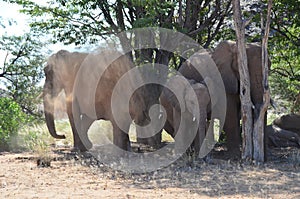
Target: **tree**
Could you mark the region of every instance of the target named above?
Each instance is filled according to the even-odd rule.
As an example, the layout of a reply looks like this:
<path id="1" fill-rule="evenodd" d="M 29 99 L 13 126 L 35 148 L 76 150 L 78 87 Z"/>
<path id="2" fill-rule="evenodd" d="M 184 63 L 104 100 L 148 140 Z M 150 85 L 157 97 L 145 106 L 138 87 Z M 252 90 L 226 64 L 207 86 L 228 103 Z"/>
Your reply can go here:
<path id="1" fill-rule="evenodd" d="M 236 31 L 238 51 L 238 59 L 240 79 L 240 92 L 242 115 L 242 125 L 243 145 L 242 158 L 245 159 L 255 160 L 259 162 L 263 162 L 265 157 L 264 156 L 264 138 L 265 114 L 267 110 L 268 106 L 270 102 L 270 96 L 268 84 L 268 57 L 267 48 L 269 32 L 270 22 L 270 17 L 272 4 L 272 0 L 268 1 L 268 5 L 267 20 L 265 28 L 263 26 L 263 20 L 262 23 L 262 29 L 264 28 L 264 36 L 262 42 L 262 52 L 263 80 L 262 84 L 264 89 L 263 100 L 263 104 L 258 107 L 258 115 L 252 113 L 252 107 L 255 107 L 252 103 L 250 93 L 250 81 L 248 67 L 246 50 L 245 29 L 247 23 L 250 22 L 243 20 L 241 12 L 240 1 L 238 0 L 234 0 L 233 3 L 234 15 L 234 19 Z"/>
<path id="2" fill-rule="evenodd" d="M 6 92 L 8 97 L 10 97 L 21 107 L 24 112 L 33 116 L 38 116 L 37 107 L 36 105 L 38 100 L 37 97 L 40 93 L 41 89 L 38 85 L 43 75 L 42 67 L 44 62 L 45 57 L 44 53 L 41 49 L 43 45 L 38 39 L 38 37 L 29 33 L 22 36 L 7 36 L 5 35 L 0 38 L 0 50 L 7 52 L 4 63 L 0 67 L 0 83 L 6 87 Z"/>
<path id="3" fill-rule="evenodd" d="M 252 109 L 252 105 L 250 93 L 250 80 L 248 68 L 246 49 L 245 32 L 245 23 L 242 18 L 241 9 L 239 0 L 234 0 L 233 2 L 234 20 L 236 32 L 238 51 L 238 60 L 240 79 L 240 96 L 241 102 L 242 124 L 243 145 L 242 154 L 242 158 L 248 158 L 252 159 L 253 146 L 252 142 L 253 122 Z"/>
<path id="4" fill-rule="evenodd" d="M 258 115 L 254 117 L 253 140 L 253 159 L 257 161 L 262 162 L 265 160 L 265 145 L 264 140 L 265 136 L 266 114 L 268 107 L 270 104 L 270 95 L 268 79 L 269 68 L 268 51 L 268 41 L 270 29 L 270 20 L 272 6 L 273 2 L 272 0 L 268 0 L 268 4 L 266 20 L 265 25 L 264 22 L 264 17 L 265 16 L 261 15 L 261 28 L 263 32 L 262 45 L 262 70 L 263 80 L 262 84 L 264 89 L 263 98 L 263 104 L 258 107 Z"/>
<path id="5" fill-rule="evenodd" d="M 232 26 L 232 1 L 218 0 L 202 0 L 198 1 L 192 0 L 177 0 L 171 1 L 149 0 L 106 0 L 98 1 L 76 0 L 64 1 L 66 0 L 50 0 L 46 3 L 37 3 L 31 0 L 5 0 L 8 2 L 19 4 L 23 7 L 22 12 L 31 16 L 32 20 L 30 24 L 35 33 L 51 35 L 53 43 L 58 42 L 80 45 L 96 44 L 102 40 L 126 30 L 143 27 L 155 26 L 173 29 L 186 34 L 192 37 L 201 45 L 205 47 L 211 47 L 220 40 L 234 38 L 234 32 Z M 283 98 L 293 101 L 300 88 L 299 78 L 300 70 L 300 55 L 299 40 L 300 28 L 299 5 L 298 0 L 274 0 L 274 5 L 271 17 L 272 21 L 270 31 L 270 54 L 273 55 L 272 59 L 271 80 L 270 84 L 275 88 L 272 92 L 278 94 Z M 243 3 L 241 6 L 244 16 L 251 19 L 245 25 L 245 41 L 261 41 L 261 18 L 260 13 L 263 13 L 265 9 L 264 5 L 266 1 L 251 0 Z M 178 58 L 172 53 L 157 49 L 143 49 L 131 54 L 133 61 L 138 64 L 143 63 L 159 63 L 170 66 L 177 69 L 183 60 Z M 149 100 L 149 106 L 156 101 L 161 89 L 152 84 L 149 88 L 152 89 L 152 96 Z M 138 45 L 138 41 L 128 37 L 123 41 L 132 45 Z M 244 42 L 239 42 L 241 48 Z M 157 40 L 151 42 L 162 42 Z M 248 83 L 244 82 L 246 88 Z"/>
<path id="6" fill-rule="evenodd" d="M 276 0 L 273 4 L 273 8 L 271 24 L 270 51 L 271 56 L 272 54 L 272 64 L 270 80 L 271 88 L 272 93 L 280 98 L 291 102 L 296 100 L 298 94 L 300 89 L 300 20 L 300 5 L 298 1 Z"/>
<path id="7" fill-rule="evenodd" d="M 184 1 L 180 0 L 172 1 L 148 0 L 142 1 L 130 0 L 98 1 L 76 0 L 65 1 L 63 0 L 49 0 L 47 5 L 38 3 L 28 0 L 9 0 L 9 2 L 18 4 L 23 6 L 22 12 L 29 15 L 34 19 L 30 24 L 33 29 L 38 33 L 52 34 L 52 42 L 62 42 L 66 44 L 74 43 L 75 45 L 88 44 L 95 44 L 103 39 L 106 39 L 123 31 L 137 28 L 154 26 L 172 29 L 182 32 L 192 37 L 205 47 L 208 47 L 214 39 L 219 37 L 219 33 L 222 28 L 227 17 L 231 11 L 231 3 L 224 0 L 204 0 L 198 1 L 192 0 Z M 178 68 L 181 59 L 177 59 L 173 53 L 158 49 L 142 49 L 128 54 L 136 64 L 145 63 L 157 63 L 169 66 L 170 59 L 174 68 Z M 146 102 L 149 108 L 158 101 L 161 90 L 160 86 L 155 84 L 147 85 L 148 95 Z M 123 35 L 124 36 L 119 38 L 122 48 L 126 50 L 126 45 L 139 45 L 139 41 Z M 161 39 L 168 39 L 164 35 L 160 35 Z M 163 41 L 151 40 L 158 43 Z"/>

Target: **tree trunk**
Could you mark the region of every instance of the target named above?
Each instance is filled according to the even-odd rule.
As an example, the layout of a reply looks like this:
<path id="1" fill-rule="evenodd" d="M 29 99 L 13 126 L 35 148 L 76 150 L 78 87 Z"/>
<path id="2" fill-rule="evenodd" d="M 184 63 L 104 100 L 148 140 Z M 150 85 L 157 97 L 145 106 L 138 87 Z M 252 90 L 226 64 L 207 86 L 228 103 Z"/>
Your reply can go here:
<path id="1" fill-rule="evenodd" d="M 268 38 L 270 26 L 270 17 L 272 5 L 272 0 L 268 0 L 268 6 L 267 19 L 265 27 L 263 27 L 264 25 L 263 20 L 263 16 L 261 17 L 262 23 L 262 27 L 261 25 L 262 31 L 264 28 L 264 36 L 262 42 L 262 66 L 263 80 L 262 82 L 264 90 L 263 99 L 263 103 L 259 109 L 259 115 L 257 119 L 256 117 L 254 121 L 253 138 L 253 142 L 254 148 L 253 155 L 253 159 L 259 162 L 263 162 L 265 160 L 264 151 L 264 143 L 265 119 L 265 115 L 268 107 L 270 103 L 270 93 L 268 83 L 268 54 L 267 50 Z"/>
<path id="2" fill-rule="evenodd" d="M 250 93 L 250 81 L 248 67 L 246 50 L 245 39 L 245 25 L 242 19 L 241 11 L 240 2 L 239 0 L 233 0 L 234 21 L 237 40 L 238 54 L 238 60 L 240 79 L 240 96 L 241 102 L 242 124 L 242 134 L 243 138 L 242 157 L 244 159 L 252 159 L 253 149 L 252 136 L 253 128 L 252 105 Z"/>
<path id="3" fill-rule="evenodd" d="M 264 37 L 262 43 L 262 71 L 263 79 L 262 84 L 264 89 L 263 98 L 263 102 L 258 108 L 259 113 L 257 117 L 253 119 L 252 108 L 253 106 L 251 101 L 250 90 L 250 81 L 248 67 L 246 50 L 245 43 L 245 23 L 242 18 L 240 4 L 240 0 L 234 0 L 233 3 L 234 19 L 236 31 L 238 51 L 238 59 L 240 79 L 240 94 L 242 110 L 242 129 L 243 141 L 242 158 L 245 159 L 255 160 L 257 162 L 263 162 L 265 158 L 264 153 L 265 146 L 264 145 L 264 135 L 266 115 L 265 114 L 267 110 L 268 106 L 270 102 L 270 94 L 268 84 L 268 59 L 267 46 L 270 23 L 270 16 L 272 4 L 272 0 L 268 0 L 268 7 L 267 20 L 265 28 Z M 262 27 L 263 30 L 263 24 Z"/>

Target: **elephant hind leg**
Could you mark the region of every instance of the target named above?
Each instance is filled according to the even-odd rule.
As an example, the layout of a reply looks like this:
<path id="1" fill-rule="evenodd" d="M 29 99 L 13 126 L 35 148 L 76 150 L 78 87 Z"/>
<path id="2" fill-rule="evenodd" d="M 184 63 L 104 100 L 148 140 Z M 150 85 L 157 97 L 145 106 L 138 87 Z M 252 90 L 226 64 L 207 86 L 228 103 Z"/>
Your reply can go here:
<path id="1" fill-rule="evenodd" d="M 240 125 L 240 105 L 239 96 L 237 95 L 233 95 L 227 94 L 227 108 L 225 122 L 223 129 L 225 131 L 227 139 L 227 144 L 228 152 L 231 154 L 235 155 L 240 155 L 241 138 Z"/>
<path id="2" fill-rule="evenodd" d="M 128 133 L 130 125 L 129 123 L 126 128 L 127 132 L 122 131 L 116 123 L 112 122 L 113 130 L 113 144 L 117 146 L 121 149 L 125 151 L 131 151 L 131 147 Z"/>
<path id="3" fill-rule="evenodd" d="M 77 141 L 75 142 L 81 151 L 88 150 L 92 148 L 92 144 L 90 140 L 89 139 L 87 134 L 90 127 L 95 120 L 88 117 L 89 116 L 83 115 L 82 114 L 81 121 L 82 122 L 81 129 L 81 133 L 79 139 L 75 140 Z"/>
<path id="4" fill-rule="evenodd" d="M 80 127 L 78 124 L 80 135 L 77 130 L 74 132 L 73 133 L 73 140 L 74 146 L 72 150 L 73 151 L 79 151 L 83 152 L 87 151 L 92 148 L 92 144 L 88 137 L 87 133 L 89 128 L 92 124 L 95 121 L 84 115 L 82 115 L 80 122 Z"/>
<path id="5" fill-rule="evenodd" d="M 79 107 L 78 109 L 77 101 L 74 101 L 75 105 L 74 106 L 74 110 L 73 110 L 71 101 L 67 103 L 67 111 L 72 130 L 73 136 L 73 147 L 70 151 L 75 151 L 77 152 L 78 150 L 82 152 L 89 150 L 92 146 L 92 144 L 88 138 L 87 133 L 88 130 L 94 120 L 91 119 L 85 116 L 80 117 Z M 77 123 L 77 125 L 75 125 L 75 120 Z"/>

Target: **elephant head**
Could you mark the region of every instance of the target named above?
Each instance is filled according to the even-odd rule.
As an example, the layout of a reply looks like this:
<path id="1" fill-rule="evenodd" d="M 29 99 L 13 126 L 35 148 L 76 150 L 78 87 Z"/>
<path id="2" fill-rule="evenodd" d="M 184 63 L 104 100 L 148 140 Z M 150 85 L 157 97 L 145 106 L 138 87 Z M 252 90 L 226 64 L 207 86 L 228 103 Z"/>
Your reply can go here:
<path id="1" fill-rule="evenodd" d="M 227 93 L 234 94 L 238 94 L 239 88 L 239 81 L 238 79 L 239 75 L 237 59 L 237 54 L 236 56 L 237 50 L 236 43 L 232 41 L 224 41 L 219 44 L 216 48 L 212 54 L 212 57 L 216 64 L 219 70 L 223 80 L 225 88 Z"/>
<path id="2" fill-rule="evenodd" d="M 188 112 L 192 115 L 193 120 L 200 117 L 195 114 L 201 114 L 202 110 L 208 111 L 210 108 L 210 96 L 207 88 L 204 84 L 195 82 L 194 80 L 188 80 L 182 81 L 181 79 L 185 77 L 175 75 L 177 76 L 172 77 L 168 82 L 168 89 L 164 89 L 161 96 L 161 100 L 163 105 L 167 103 L 167 106 L 171 105 L 177 112 L 181 113 Z M 206 115 L 202 117 L 206 117 Z"/>
<path id="3" fill-rule="evenodd" d="M 223 80 L 227 94 L 239 94 L 239 81 L 240 81 L 238 65 L 237 56 L 237 47 L 236 42 L 232 41 L 224 41 L 219 43 L 212 54 L 212 57 L 216 64 L 219 70 Z M 255 43 L 250 43 L 246 45 L 246 49 L 248 66 L 249 73 L 251 85 L 251 96 L 254 103 L 262 101 L 263 85 L 262 87 L 262 55 L 261 50 L 262 50 L 261 46 Z M 268 59 L 269 64 L 268 64 L 270 68 L 271 63 Z"/>
<path id="4" fill-rule="evenodd" d="M 77 70 L 86 55 L 81 53 L 71 53 L 65 50 L 61 50 L 51 56 L 50 56 L 44 69 L 45 74 L 46 78 L 44 85 L 43 92 L 43 96 L 44 110 L 47 127 L 51 135 L 55 138 L 59 139 L 63 139 L 66 137 L 63 135 L 58 135 L 56 132 L 54 120 L 54 109 L 55 99 L 61 91 L 65 90 L 67 100 L 71 100 L 70 99 Z"/>

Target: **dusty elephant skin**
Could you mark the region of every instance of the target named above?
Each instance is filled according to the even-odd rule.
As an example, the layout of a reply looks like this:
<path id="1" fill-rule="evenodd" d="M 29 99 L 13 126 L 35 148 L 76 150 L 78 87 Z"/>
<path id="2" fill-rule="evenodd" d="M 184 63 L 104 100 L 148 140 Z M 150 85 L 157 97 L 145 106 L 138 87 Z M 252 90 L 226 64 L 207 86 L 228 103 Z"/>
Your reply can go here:
<path id="1" fill-rule="evenodd" d="M 113 140 L 114 144 L 125 150 L 130 150 L 130 144 L 128 134 L 119 128 L 114 119 L 111 108 L 111 100 L 113 88 L 121 77 L 121 76 L 134 67 L 127 57 L 116 52 L 104 52 L 94 55 L 90 58 L 88 54 L 76 52 L 72 53 L 62 50 L 50 57 L 44 70 L 46 77 L 43 94 L 44 98 L 44 102 L 45 116 L 48 129 L 51 135 L 56 138 L 63 139 L 65 135 L 58 135 L 55 129 L 53 112 L 55 97 L 63 90 L 66 94 L 67 111 L 73 134 L 74 148 L 77 150 L 85 151 L 91 148 L 92 145 L 87 136 L 87 132 L 91 124 L 98 119 L 111 120 L 113 127 Z M 137 91 L 131 99 L 129 105 L 129 110 L 130 114 L 135 120 L 135 122 L 142 122 L 146 118 L 143 99 Z M 95 93 L 89 93 L 86 95 L 79 93 L 74 97 L 73 88 L 78 78 L 81 82 L 80 87 L 75 89 L 81 91 L 85 91 L 89 89 L 89 83 L 96 84 L 96 89 Z M 130 80 L 123 85 L 125 91 L 129 91 L 132 87 Z M 107 58 L 111 55 L 117 58 L 111 64 Z M 93 110 L 95 106 L 96 117 L 91 116 L 89 110 Z M 80 73 L 84 73 L 88 75 L 86 79 L 79 79 L 85 76 L 76 76 Z M 103 72 L 101 78 L 97 76 L 100 69 Z M 129 128 L 131 121 L 123 121 Z M 90 65 L 97 71 L 87 70 Z M 120 110 L 120 115 L 125 114 L 126 110 Z M 94 106 L 88 102 L 94 101 Z M 79 121 L 76 127 L 75 121 Z M 86 70 L 81 68 L 86 66 Z M 78 72 L 80 68 L 82 72 Z"/>
<path id="2" fill-rule="evenodd" d="M 267 125 L 265 133 L 266 133 L 267 141 L 269 147 L 296 147 L 300 148 L 300 137 L 297 133 L 287 130 L 281 128 L 273 124 L 274 125 Z"/>
<path id="3" fill-rule="evenodd" d="M 240 128 L 240 110 L 239 87 L 239 75 L 237 61 L 237 50 L 236 43 L 232 41 L 222 41 L 216 48 L 212 53 L 212 58 L 219 70 L 223 80 L 225 87 L 226 91 L 227 103 L 227 109 L 225 123 L 223 129 L 227 136 L 227 147 L 229 152 L 235 154 L 240 152 L 241 139 Z M 246 46 L 248 61 L 248 66 L 250 75 L 251 87 L 251 98 L 254 105 L 257 109 L 263 102 L 262 96 L 263 92 L 262 82 L 261 51 L 261 46 L 251 43 Z M 179 72 L 187 78 L 196 80 L 198 82 L 203 80 L 203 78 L 195 69 L 192 65 L 187 62 L 180 67 Z M 254 109 L 254 118 L 256 112 Z"/>
<path id="4" fill-rule="evenodd" d="M 198 83 L 193 80 L 183 81 L 176 81 L 184 77 L 176 76 L 172 76 L 168 82 L 171 88 L 173 87 L 175 88 L 171 89 L 164 88 L 160 97 L 161 103 L 164 107 L 166 111 L 167 115 L 167 120 L 164 129 L 174 138 L 179 130 L 179 126 L 183 123 L 187 122 L 192 125 L 196 125 L 196 122 L 198 122 L 198 129 L 196 135 L 193 140 L 192 147 L 196 155 L 198 155 L 205 136 L 206 130 L 206 121 L 208 112 L 210 112 L 210 98 L 209 93 L 207 88 L 204 84 Z M 184 128 L 182 138 L 185 140 L 175 140 L 175 146 L 179 146 L 180 148 L 185 147 L 185 142 L 190 138 L 186 137 L 189 136 L 188 132 Z M 193 92 L 196 95 L 198 104 L 196 104 L 193 98 Z M 176 95 L 170 90 L 176 89 Z M 196 116 L 200 121 L 195 121 Z M 184 104 L 180 104 L 180 100 L 182 100 Z M 194 114 L 200 114 L 199 118 Z M 189 126 L 187 128 L 191 129 L 193 127 Z M 196 113 L 196 110 L 199 110 L 199 113 Z M 180 119 L 183 118 L 183 120 Z"/>
<path id="5" fill-rule="evenodd" d="M 278 118 L 273 121 L 273 124 L 283 129 L 295 132 L 296 134 L 297 132 L 300 137 L 300 115 L 294 114 L 287 114 L 289 115 L 284 115 Z"/>
<path id="6" fill-rule="evenodd" d="M 73 133 L 74 146 L 79 147 L 83 150 L 84 146 L 80 146 L 80 142 L 77 130 L 76 129 L 74 123 L 72 111 L 72 92 L 75 79 L 78 70 L 81 64 L 88 54 L 80 53 L 70 53 L 64 50 L 62 50 L 54 54 L 48 59 L 47 64 L 44 70 L 46 78 L 43 91 L 44 112 L 47 126 L 50 133 L 54 138 L 60 139 L 64 139 L 66 137 L 63 135 L 59 135 L 56 133 L 54 121 L 54 109 L 55 99 L 62 90 L 64 90 L 66 97 L 66 102 L 67 112 L 71 125 Z"/>

